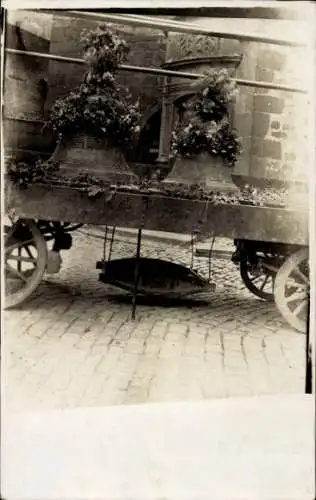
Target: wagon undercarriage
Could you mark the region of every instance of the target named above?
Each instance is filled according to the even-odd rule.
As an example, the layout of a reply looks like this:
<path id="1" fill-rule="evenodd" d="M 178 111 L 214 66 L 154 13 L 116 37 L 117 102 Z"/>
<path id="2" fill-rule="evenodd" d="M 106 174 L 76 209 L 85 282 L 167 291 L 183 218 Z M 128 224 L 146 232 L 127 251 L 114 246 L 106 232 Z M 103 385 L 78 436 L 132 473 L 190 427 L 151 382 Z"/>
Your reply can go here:
<path id="1" fill-rule="evenodd" d="M 96 267 L 101 270 L 100 280 L 122 288 L 135 295 L 165 293 L 182 295 L 203 289 L 214 291 L 214 285 L 208 281 L 198 283 L 198 279 L 190 270 L 161 261 L 149 262 L 140 255 L 141 229 L 162 230 L 198 234 L 200 238 L 223 236 L 233 239 L 236 249 L 231 258 L 240 269 L 241 278 L 249 290 L 263 300 L 274 300 L 278 309 L 286 321 L 297 330 L 305 333 L 309 285 L 307 226 L 307 215 L 304 211 L 237 205 L 210 205 L 205 201 L 177 199 L 147 194 L 131 194 L 118 191 L 112 199 L 107 201 L 104 194 L 92 200 L 82 191 L 69 188 L 51 188 L 41 185 L 24 190 L 18 190 L 11 185 L 8 191 L 7 202 L 8 211 L 13 208 L 20 215 L 16 221 L 11 220 L 5 227 L 6 237 L 6 307 L 14 307 L 25 301 L 34 291 L 40 283 L 44 273 L 55 273 L 59 271 L 61 263 L 59 251 L 70 249 L 72 243 L 71 232 L 85 223 L 140 228 L 136 256 L 121 262 L 100 260 Z M 67 221 L 75 222 L 60 222 L 60 206 Z M 36 219 L 40 205 L 42 215 L 48 219 Z M 53 240 L 52 250 L 48 251 L 46 244 Z M 154 269 L 159 277 L 159 284 L 154 278 Z"/>

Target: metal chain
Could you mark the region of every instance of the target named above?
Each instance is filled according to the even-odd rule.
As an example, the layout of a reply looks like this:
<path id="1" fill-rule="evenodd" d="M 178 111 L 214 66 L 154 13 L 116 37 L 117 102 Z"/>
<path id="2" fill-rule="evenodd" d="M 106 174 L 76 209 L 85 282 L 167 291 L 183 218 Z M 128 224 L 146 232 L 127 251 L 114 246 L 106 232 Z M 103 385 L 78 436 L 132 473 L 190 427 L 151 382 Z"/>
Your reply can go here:
<path id="1" fill-rule="evenodd" d="M 107 239 L 108 227 L 106 224 L 105 229 L 104 237 L 103 250 L 103 261 L 106 262 L 106 247 Z"/>
<path id="2" fill-rule="evenodd" d="M 194 232 L 192 232 L 191 235 L 191 259 L 190 270 L 193 270 L 194 260 Z"/>
<path id="3" fill-rule="evenodd" d="M 112 233 L 111 237 L 109 253 L 108 257 L 108 261 L 112 260 L 111 259 L 113 245 L 115 232 L 116 228 L 116 226 L 113 226 L 112 229 Z"/>
<path id="4" fill-rule="evenodd" d="M 143 196 L 144 208 L 142 212 L 141 223 L 140 227 L 138 231 L 137 243 L 136 258 L 135 264 L 134 283 L 134 288 L 132 304 L 132 320 L 135 320 L 136 311 L 137 295 L 139 279 L 140 252 L 141 248 L 141 244 L 142 230 L 144 227 L 147 213 L 148 205 L 148 200 L 149 202 L 148 196 Z"/>
<path id="5" fill-rule="evenodd" d="M 215 240 L 216 237 L 214 233 L 212 240 L 212 241 L 209 252 L 208 259 L 209 268 L 208 271 L 208 280 L 210 283 L 211 277 L 211 259 L 213 247 Z"/>

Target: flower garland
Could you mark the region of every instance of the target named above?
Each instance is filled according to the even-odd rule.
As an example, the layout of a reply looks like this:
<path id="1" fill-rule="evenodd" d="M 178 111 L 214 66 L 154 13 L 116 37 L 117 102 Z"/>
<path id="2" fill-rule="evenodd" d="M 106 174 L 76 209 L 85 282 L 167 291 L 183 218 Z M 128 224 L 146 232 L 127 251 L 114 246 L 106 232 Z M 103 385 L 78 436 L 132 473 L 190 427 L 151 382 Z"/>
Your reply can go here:
<path id="1" fill-rule="evenodd" d="M 7 174 L 9 178 L 14 184 L 23 189 L 28 187 L 29 185 L 39 183 L 43 183 L 47 181 L 58 171 L 59 167 L 57 163 L 52 162 L 48 160 L 47 161 L 39 159 L 34 162 L 16 161 L 11 161 L 7 167 Z"/>
<path id="2" fill-rule="evenodd" d="M 230 79 L 227 70 L 223 69 L 218 71 L 214 70 L 210 70 L 206 76 L 195 86 L 196 93 L 193 99 L 184 105 L 185 115 L 184 122 L 180 124 L 172 133 L 171 144 L 171 156 L 180 156 L 190 158 L 194 157 L 203 152 L 223 157 L 229 166 L 233 166 L 237 160 L 241 152 L 241 143 L 236 131 L 232 129 L 229 119 L 229 106 L 235 99 L 238 92 L 236 83 Z"/>
<path id="3" fill-rule="evenodd" d="M 304 202 L 306 198 L 302 197 L 301 201 L 297 200 L 293 205 L 293 200 L 287 188 L 257 188 L 247 185 L 237 193 L 233 192 L 224 192 L 208 190 L 198 185 L 186 186 L 187 185 L 167 186 L 161 183 L 143 180 L 136 186 L 122 186 L 118 184 L 112 185 L 94 176 L 87 174 L 80 174 L 76 177 L 72 178 L 61 177 L 55 174 L 58 169 L 57 165 L 51 162 L 39 160 L 32 164 L 20 162 L 11 164 L 8 170 L 8 176 L 13 183 L 21 189 L 25 189 L 31 184 L 44 184 L 52 187 L 65 186 L 85 192 L 89 198 L 104 196 L 106 201 L 110 200 L 119 192 L 162 196 L 176 198 L 206 201 L 215 205 L 224 204 L 235 205 L 242 204 L 265 207 L 269 206 L 283 208 L 296 206 L 300 208 L 306 209 Z"/>
<path id="4" fill-rule="evenodd" d="M 58 98 L 51 108 L 49 119 L 46 125 L 52 129 L 57 137 L 68 137 L 82 131 L 108 140 L 113 146 L 117 146 L 123 149 L 128 147 L 139 130 L 139 123 L 140 114 L 138 108 L 138 103 L 132 103 L 128 89 L 119 85 L 116 80 L 116 74 L 120 65 L 126 61 L 129 50 L 126 42 L 106 25 L 102 24 L 94 31 L 84 31 L 81 37 L 81 42 L 83 49 L 83 55 L 88 67 L 83 83 L 77 88 L 71 91 L 65 96 Z"/>

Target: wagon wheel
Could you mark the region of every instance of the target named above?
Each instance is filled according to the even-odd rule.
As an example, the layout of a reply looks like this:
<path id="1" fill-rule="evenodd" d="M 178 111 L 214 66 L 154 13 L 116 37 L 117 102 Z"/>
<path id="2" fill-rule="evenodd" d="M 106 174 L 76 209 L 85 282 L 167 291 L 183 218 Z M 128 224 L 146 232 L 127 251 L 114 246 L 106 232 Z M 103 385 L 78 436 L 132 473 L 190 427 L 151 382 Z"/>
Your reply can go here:
<path id="1" fill-rule="evenodd" d="M 242 261 L 240 263 L 240 274 L 243 281 L 248 290 L 258 297 L 267 301 L 274 301 L 274 294 L 273 292 L 276 272 L 264 266 L 264 260 L 258 270 L 253 270 L 251 265 L 246 262 Z"/>
<path id="2" fill-rule="evenodd" d="M 47 262 L 47 249 L 46 242 L 40 231 L 32 220 L 18 220 L 17 222 L 5 224 L 4 228 L 5 238 L 5 262 L 4 266 L 5 282 L 5 309 L 14 307 L 22 303 L 33 293 L 40 283 L 45 271 Z"/>
<path id="3" fill-rule="evenodd" d="M 277 307 L 284 318 L 290 325 L 302 333 L 306 333 L 307 323 L 307 314 L 309 291 L 309 274 L 308 249 L 301 249 L 289 257 L 280 268 L 276 276 L 275 283 L 274 296 Z"/>

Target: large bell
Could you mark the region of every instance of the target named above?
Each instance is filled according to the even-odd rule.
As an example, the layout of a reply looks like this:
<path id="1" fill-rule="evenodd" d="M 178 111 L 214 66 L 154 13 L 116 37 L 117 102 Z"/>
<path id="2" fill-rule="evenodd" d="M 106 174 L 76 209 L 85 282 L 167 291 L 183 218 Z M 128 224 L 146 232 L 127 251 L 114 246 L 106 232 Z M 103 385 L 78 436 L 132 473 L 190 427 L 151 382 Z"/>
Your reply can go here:
<path id="1" fill-rule="evenodd" d="M 136 184 L 139 178 L 130 170 L 123 154 L 119 149 L 109 145 L 108 140 L 95 137 L 91 135 L 80 133 L 70 138 L 64 139 L 58 144 L 52 158 L 59 166 L 59 172 L 66 177 L 76 177 L 80 174 L 87 174 L 94 176 L 112 184 Z"/>
<path id="2" fill-rule="evenodd" d="M 162 182 L 170 185 L 175 184 L 181 184 L 189 186 L 198 185 L 208 190 L 223 191 L 237 191 L 238 189 L 232 179 L 232 168 L 227 165 L 220 155 L 211 155 L 205 152 L 204 152 L 192 158 L 177 158 L 171 171 Z"/>

